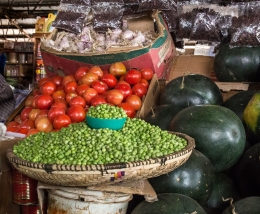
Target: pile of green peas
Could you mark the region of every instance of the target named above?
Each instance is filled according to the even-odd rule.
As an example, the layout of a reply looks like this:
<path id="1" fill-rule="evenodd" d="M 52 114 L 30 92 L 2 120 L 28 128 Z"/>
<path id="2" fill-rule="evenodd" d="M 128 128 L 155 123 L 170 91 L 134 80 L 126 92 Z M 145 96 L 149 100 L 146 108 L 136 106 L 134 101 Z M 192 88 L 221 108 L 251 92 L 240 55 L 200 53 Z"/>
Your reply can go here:
<path id="1" fill-rule="evenodd" d="M 176 135 L 160 129 L 158 126 L 151 125 L 143 120 L 135 118 L 127 118 L 125 125 L 121 130 L 99 129 L 91 129 L 83 122 L 69 125 L 68 127 L 62 129 L 58 132 L 45 133 L 41 132 L 30 136 L 24 139 L 14 146 L 13 151 L 18 157 L 31 162 L 49 164 L 71 164 L 76 165 L 101 164 L 125 162 L 130 162 L 134 161 L 145 160 L 162 156 L 181 150 L 187 145 L 187 140 Z"/>
<path id="2" fill-rule="evenodd" d="M 113 106 L 108 104 L 101 104 L 97 106 L 92 106 L 88 109 L 87 116 L 93 117 L 96 118 L 109 119 L 126 118 L 127 116 L 126 112 L 121 108 L 117 106 Z"/>

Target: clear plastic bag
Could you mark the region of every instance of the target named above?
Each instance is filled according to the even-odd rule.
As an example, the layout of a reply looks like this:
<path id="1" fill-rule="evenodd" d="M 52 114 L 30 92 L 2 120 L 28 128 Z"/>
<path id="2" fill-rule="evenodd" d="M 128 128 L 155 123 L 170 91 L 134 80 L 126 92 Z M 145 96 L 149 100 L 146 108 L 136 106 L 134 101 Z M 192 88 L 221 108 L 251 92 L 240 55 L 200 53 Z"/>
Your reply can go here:
<path id="1" fill-rule="evenodd" d="M 202 41 L 219 42 L 221 41 L 220 36 L 220 30 L 218 26 L 218 23 L 220 19 L 220 14 L 214 10 L 207 8 L 201 8 L 195 15 L 195 17 L 193 21 L 193 24 L 190 37 L 191 40 Z"/>
<path id="2" fill-rule="evenodd" d="M 81 33 L 81 31 L 83 27 L 84 22 L 87 13 L 81 13 L 70 11 L 59 11 L 52 25 L 56 28 L 77 34 Z"/>
<path id="3" fill-rule="evenodd" d="M 231 38 L 230 45 L 231 47 L 242 46 L 252 47 L 255 46 L 260 45 L 260 25 L 259 21 L 260 19 L 260 15 L 256 14 L 258 15 L 253 15 L 247 16 L 249 15 L 243 15 L 238 17 L 233 17 L 232 22 L 232 27 L 230 28 L 230 32 Z"/>
<path id="4" fill-rule="evenodd" d="M 95 31 L 101 32 L 105 32 L 109 29 L 114 29 L 123 27 L 122 26 L 122 19 L 124 12 L 124 4 L 119 3 L 115 2 L 100 2 L 94 4 L 96 5 L 92 5 L 93 23 L 93 27 Z"/>
<path id="5" fill-rule="evenodd" d="M 173 9 L 169 10 L 163 10 L 162 13 L 163 16 L 165 21 L 167 24 L 168 28 L 170 32 L 175 32 L 177 27 L 178 18 L 177 17 L 177 11 Z"/>
<path id="6" fill-rule="evenodd" d="M 128 15 L 140 13 L 139 10 L 139 4 L 125 4 L 124 6 L 124 10 L 123 15 Z"/>
<path id="7" fill-rule="evenodd" d="M 139 0 L 139 11 L 144 11 L 157 9 L 160 10 L 166 10 L 170 9 L 169 1 L 167 0 Z"/>

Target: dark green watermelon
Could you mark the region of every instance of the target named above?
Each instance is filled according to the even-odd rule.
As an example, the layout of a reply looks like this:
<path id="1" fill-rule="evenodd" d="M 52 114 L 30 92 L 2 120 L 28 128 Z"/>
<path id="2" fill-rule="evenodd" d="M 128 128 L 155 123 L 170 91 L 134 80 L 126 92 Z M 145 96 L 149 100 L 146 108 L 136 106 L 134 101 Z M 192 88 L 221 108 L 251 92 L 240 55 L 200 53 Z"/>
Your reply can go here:
<path id="1" fill-rule="evenodd" d="M 187 214 L 195 213 L 198 214 L 206 214 L 206 213 L 202 207 L 196 201 L 189 197 L 184 195 L 173 193 L 165 193 L 161 194 L 158 194 L 158 201 L 151 203 L 144 201 L 139 204 L 133 211 L 131 214 Z"/>
<path id="2" fill-rule="evenodd" d="M 185 76 L 176 78 L 167 83 L 167 84 L 160 94 L 160 99 L 159 101 L 160 105 L 167 104 L 173 104 L 177 106 L 180 106 L 184 108 L 189 106 L 205 104 L 220 105 L 222 104 L 223 100 L 222 94 L 220 90 L 214 81 L 205 76 L 198 74 L 191 74 Z"/>
<path id="3" fill-rule="evenodd" d="M 260 81 L 260 47 L 236 47 L 230 48 L 228 44 L 223 44 L 214 58 L 214 62 L 213 69 L 215 74 L 218 81 L 229 82 L 256 82 Z"/>
<path id="4" fill-rule="evenodd" d="M 259 214 L 260 212 L 260 197 L 246 197 L 234 203 L 233 202 L 233 206 L 230 206 L 223 211 L 222 214 Z"/>
<path id="5" fill-rule="evenodd" d="M 229 206 L 229 202 L 225 201 L 222 200 L 222 198 L 226 199 L 227 198 L 233 198 L 234 203 L 240 199 L 240 196 L 239 196 L 236 188 L 235 185 L 231 179 L 226 175 L 222 173 L 217 173 L 215 176 L 215 178 L 213 186 L 213 190 L 210 197 L 207 202 L 207 207 L 211 208 L 218 211 L 219 213 Z"/>
<path id="6" fill-rule="evenodd" d="M 233 111 L 233 112 L 237 114 L 237 115 L 241 120 L 242 121 L 244 109 L 245 109 L 248 103 L 253 96 L 257 91 L 255 90 L 249 90 L 245 91 L 242 91 L 235 94 L 229 98 L 225 101 L 223 102 L 222 106 L 226 107 Z"/>
<path id="7" fill-rule="evenodd" d="M 241 197 L 260 196 L 260 147 L 260 143 L 257 143 L 249 148 L 243 155 L 240 161 L 236 164 L 235 171 L 235 176 L 234 180 L 236 184 L 238 190 Z"/>
<path id="8" fill-rule="evenodd" d="M 215 173 L 214 172 L 214 168 L 212 164 L 208 158 L 200 152 L 194 149 L 188 160 L 182 165 L 173 171 L 163 175 L 149 179 L 150 183 L 156 192 L 157 194 L 164 193 L 177 193 L 185 195 L 195 200 L 201 204 L 206 204 L 212 192 L 213 188 L 213 182 Z"/>
<path id="9" fill-rule="evenodd" d="M 188 107 L 179 112 L 173 119 L 170 125 L 170 131 L 179 132 L 186 134 L 190 136 L 195 139 L 196 149 L 206 155 L 214 166 L 215 172 L 221 172 L 233 166 L 238 160 L 243 153 L 246 141 L 246 137 L 244 127 L 240 119 L 234 112 L 229 109 L 225 107 L 214 105 L 201 105 L 199 106 L 194 106 Z"/>
<path id="10" fill-rule="evenodd" d="M 153 125 L 159 126 L 162 130 L 169 130 L 169 126 L 171 121 L 176 114 L 184 108 L 182 107 L 181 107 L 169 104 L 164 104 L 166 105 L 160 105 L 153 108 L 143 119 L 147 122 Z"/>

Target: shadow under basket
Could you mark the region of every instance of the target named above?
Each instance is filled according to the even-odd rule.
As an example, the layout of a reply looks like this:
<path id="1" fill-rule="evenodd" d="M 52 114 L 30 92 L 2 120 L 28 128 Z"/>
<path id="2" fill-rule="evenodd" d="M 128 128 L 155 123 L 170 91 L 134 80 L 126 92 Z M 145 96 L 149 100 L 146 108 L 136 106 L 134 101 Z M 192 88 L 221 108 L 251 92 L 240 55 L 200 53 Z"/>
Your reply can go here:
<path id="1" fill-rule="evenodd" d="M 6 155 L 12 166 L 27 176 L 42 182 L 53 185 L 66 186 L 92 186 L 100 184 L 112 184 L 120 182 L 129 182 L 142 179 L 146 179 L 162 175 L 172 171 L 187 161 L 195 147 L 195 143 L 194 139 L 187 135 L 182 133 L 169 132 L 187 140 L 187 144 L 186 147 L 179 151 L 163 156 L 151 159 L 140 161 L 120 163 L 89 165 L 69 165 L 47 164 L 35 163 L 23 160 L 15 155 L 11 149 L 7 150 Z"/>

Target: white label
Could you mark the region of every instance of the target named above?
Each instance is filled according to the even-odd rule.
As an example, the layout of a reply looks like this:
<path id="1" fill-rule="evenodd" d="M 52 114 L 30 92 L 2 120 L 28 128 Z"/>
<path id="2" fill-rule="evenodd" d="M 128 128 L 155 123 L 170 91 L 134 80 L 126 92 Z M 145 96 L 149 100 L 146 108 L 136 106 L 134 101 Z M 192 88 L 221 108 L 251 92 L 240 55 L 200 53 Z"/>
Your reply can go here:
<path id="1" fill-rule="evenodd" d="M 213 56 L 214 58 L 215 54 L 216 53 L 213 53 L 215 46 L 199 45 L 195 45 L 194 54 L 195 55 L 211 56 Z"/>

